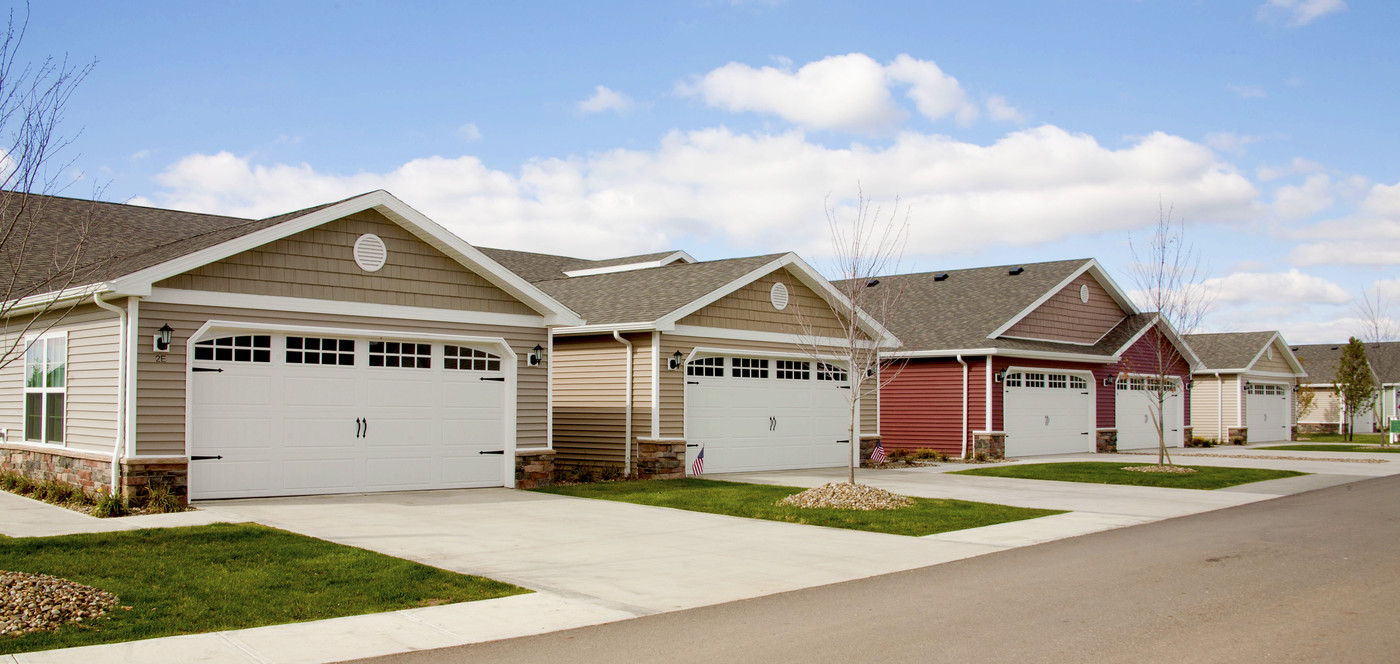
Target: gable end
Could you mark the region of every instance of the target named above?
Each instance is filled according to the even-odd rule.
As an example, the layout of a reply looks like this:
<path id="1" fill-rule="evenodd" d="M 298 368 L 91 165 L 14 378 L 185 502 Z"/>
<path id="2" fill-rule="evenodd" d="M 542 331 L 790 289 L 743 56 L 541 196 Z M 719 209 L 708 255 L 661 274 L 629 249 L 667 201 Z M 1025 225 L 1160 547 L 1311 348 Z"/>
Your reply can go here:
<path id="1" fill-rule="evenodd" d="M 1085 271 L 999 336 L 1089 345 L 1098 341 L 1129 314 L 1114 299 L 1107 290 L 1090 272 Z M 1083 292 L 1088 294 L 1087 303 L 1080 298 Z"/>

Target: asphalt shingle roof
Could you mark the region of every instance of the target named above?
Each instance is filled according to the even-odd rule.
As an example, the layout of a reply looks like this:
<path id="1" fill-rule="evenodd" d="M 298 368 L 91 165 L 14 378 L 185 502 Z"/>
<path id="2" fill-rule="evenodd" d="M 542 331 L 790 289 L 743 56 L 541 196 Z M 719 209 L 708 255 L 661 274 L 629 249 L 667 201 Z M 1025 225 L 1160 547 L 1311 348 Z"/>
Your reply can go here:
<path id="1" fill-rule="evenodd" d="M 1274 336 L 1276 331 L 1258 331 L 1256 332 L 1208 333 L 1186 335 L 1185 341 L 1196 353 L 1202 363 L 1201 370 L 1243 369 L 1248 367 Z"/>
<path id="2" fill-rule="evenodd" d="M 675 253 L 670 252 L 599 261 L 497 249 L 481 248 L 489 257 L 520 275 L 551 296 L 582 316 L 590 325 L 656 321 L 756 269 L 785 255 L 777 254 L 692 263 L 675 263 L 659 267 L 578 277 L 566 277 L 563 271 L 599 267 L 599 263 L 622 264 L 652 260 Z"/>
<path id="3" fill-rule="evenodd" d="M 1308 372 L 1311 382 L 1328 383 L 1334 379 L 1345 342 L 1326 344 L 1305 344 L 1290 347 Z M 1400 342 L 1364 343 L 1368 362 L 1381 384 L 1400 383 Z"/>
<path id="4" fill-rule="evenodd" d="M 1085 265 L 1091 259 L 1075 259 L 1061 261 L 882 276 L 875 288 L 900 289 L 896 312 L 885 326 L 904 343 L 901 351 L 995 348 L 1085 353 L 1098 350 L 1079 345 L 1014 339 L 987 339 L 989 335 Z M 1023 267 L 1024 271 L 1016 276 L 1008 274 L 1013 267 Z M 1104 346 L 1115 334 L 1109 333 L 1099 344 Z M 1146 323 L 1137 320 L 1135 334 Z M 940 274 L 948 274 L 947 280 L 935 280 Z"/>

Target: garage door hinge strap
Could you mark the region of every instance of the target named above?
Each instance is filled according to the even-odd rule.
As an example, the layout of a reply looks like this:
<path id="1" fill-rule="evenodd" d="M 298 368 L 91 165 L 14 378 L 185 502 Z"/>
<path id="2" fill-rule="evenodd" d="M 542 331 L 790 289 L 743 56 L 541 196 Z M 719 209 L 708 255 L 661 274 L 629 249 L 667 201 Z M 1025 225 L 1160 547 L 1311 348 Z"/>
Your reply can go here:
<path id="1" fill-rule="evenodd" d="M 838 443 L 843 443 L 848 444 L 850 443 L 850 439 L 845 439 L 836 441 Z"/>
<path id="2" fill-rule="evenodd" d="M 504 382 L 506 378 L 502 377 L 481 377 L 480 380 L 483 381 L 491 381 Z"/>
<path id="3" fill-rule="evenodd" d="M 190 457 L 191 461 L 208 460 L 218 460 L 224 458 L 220 455 L 211 456 L 207 455 L 194 455 Z"/>
<path id="4" fill-rule="evenodd" d="M 687 384 L 695 384 L 697 385 L 701 383 L 698 381 L 687 381 Z"/>
<path id="5" fill-rule="evenodd" d="M 479 454 L 486 455 L 490 454 L 495 455 L 503 455 L 505 450 L 485 450 L 483 451 L 479 451 Z"/>
<path id="6" fill-rule="evenodd" d="M 223 372 L 223 368 L 221 368 L 192 367 L 191 370 L 193 372 Z"/>

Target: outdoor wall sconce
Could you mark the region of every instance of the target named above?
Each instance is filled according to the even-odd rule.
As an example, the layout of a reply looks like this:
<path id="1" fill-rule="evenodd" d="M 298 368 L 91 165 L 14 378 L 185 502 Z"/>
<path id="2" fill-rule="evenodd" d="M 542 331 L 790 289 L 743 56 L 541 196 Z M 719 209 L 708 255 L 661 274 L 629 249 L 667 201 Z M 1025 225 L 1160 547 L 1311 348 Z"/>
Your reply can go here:
<path id="1" fill-rule="evenodd" d="M 1115 376 L 1106 376 L 1103 380 L 1103 385 L 1107 387 L 1111 387 L 1115 384 L 1117 380 Z"/>
<path id="2" fill-rule="evenodd" d="M 1002 382 L 1005 376 L 1006 370 L 1001 371 L 994 374 L 994 382 L 998 383 Z"/>
<path id="3" fill-rule="evenodd" d="M 174 330 L 167 324 L 164 324 L 153 337 L 153 351 L 159 353 L 167 353 L 169 352 Z"/>
<path id="4" fill-rule="evenodd" d="M 668 370 L 678 370 L 681 366 L 683 359 L 683 355 L 678 349 L 668 360 Z"/>
<path id="5" fill-rule="evenodd" d="M 537 344 L 527 357 L 528 366 L 538 366 L 543 362 L 545 353 L 543 347 Z"/>

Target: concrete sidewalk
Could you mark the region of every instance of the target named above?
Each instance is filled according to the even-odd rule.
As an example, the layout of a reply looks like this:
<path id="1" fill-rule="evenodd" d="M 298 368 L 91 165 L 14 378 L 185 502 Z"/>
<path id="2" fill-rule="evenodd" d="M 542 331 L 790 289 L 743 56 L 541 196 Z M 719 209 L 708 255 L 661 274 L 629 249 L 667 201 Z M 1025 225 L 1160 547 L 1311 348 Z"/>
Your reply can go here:
<path id="1" fill-rule="evenodd" d="M 15 536 L 252 521 L 457 571 L 499 579 L 536 590 L 535 594 L 487 601 L 217 633 L 15 655 L 14 662 L 325 662 L 515 637 L 772 594 L 927 566 L 1027 545 L 1258 501 L 1302 490 L 1310 484 L 1281 480 L 1237 487 L 1243 491 L 1201 491 L 1037 481 L 946 474 L 966 465 L 948 463 L 939 467 L 858 471 L 858 481 L 908 495 L 962 499 L 1072 511 L 1067 514 L 917 538 L 789 524 L 501 489 L 352 495 L 206 502 L 195 512 L 102 521 L 0 492 L 0 532 Z M 1307 461 L 1190 458 L 1188 462 L 1256 465 L 1309 464 L 1325 471 L 1308 482 L 1323 485 L 1362 479 L 1352 464 Z M 802 486 L 844 480 L 844 470 L 728 474 L 714 478 Z M 1400 473 L 1400 464 L 1367 464 L 1364 476 Z M 1106 460 L 1105 455 L 1068 455 L 1039 461 Z"/>

